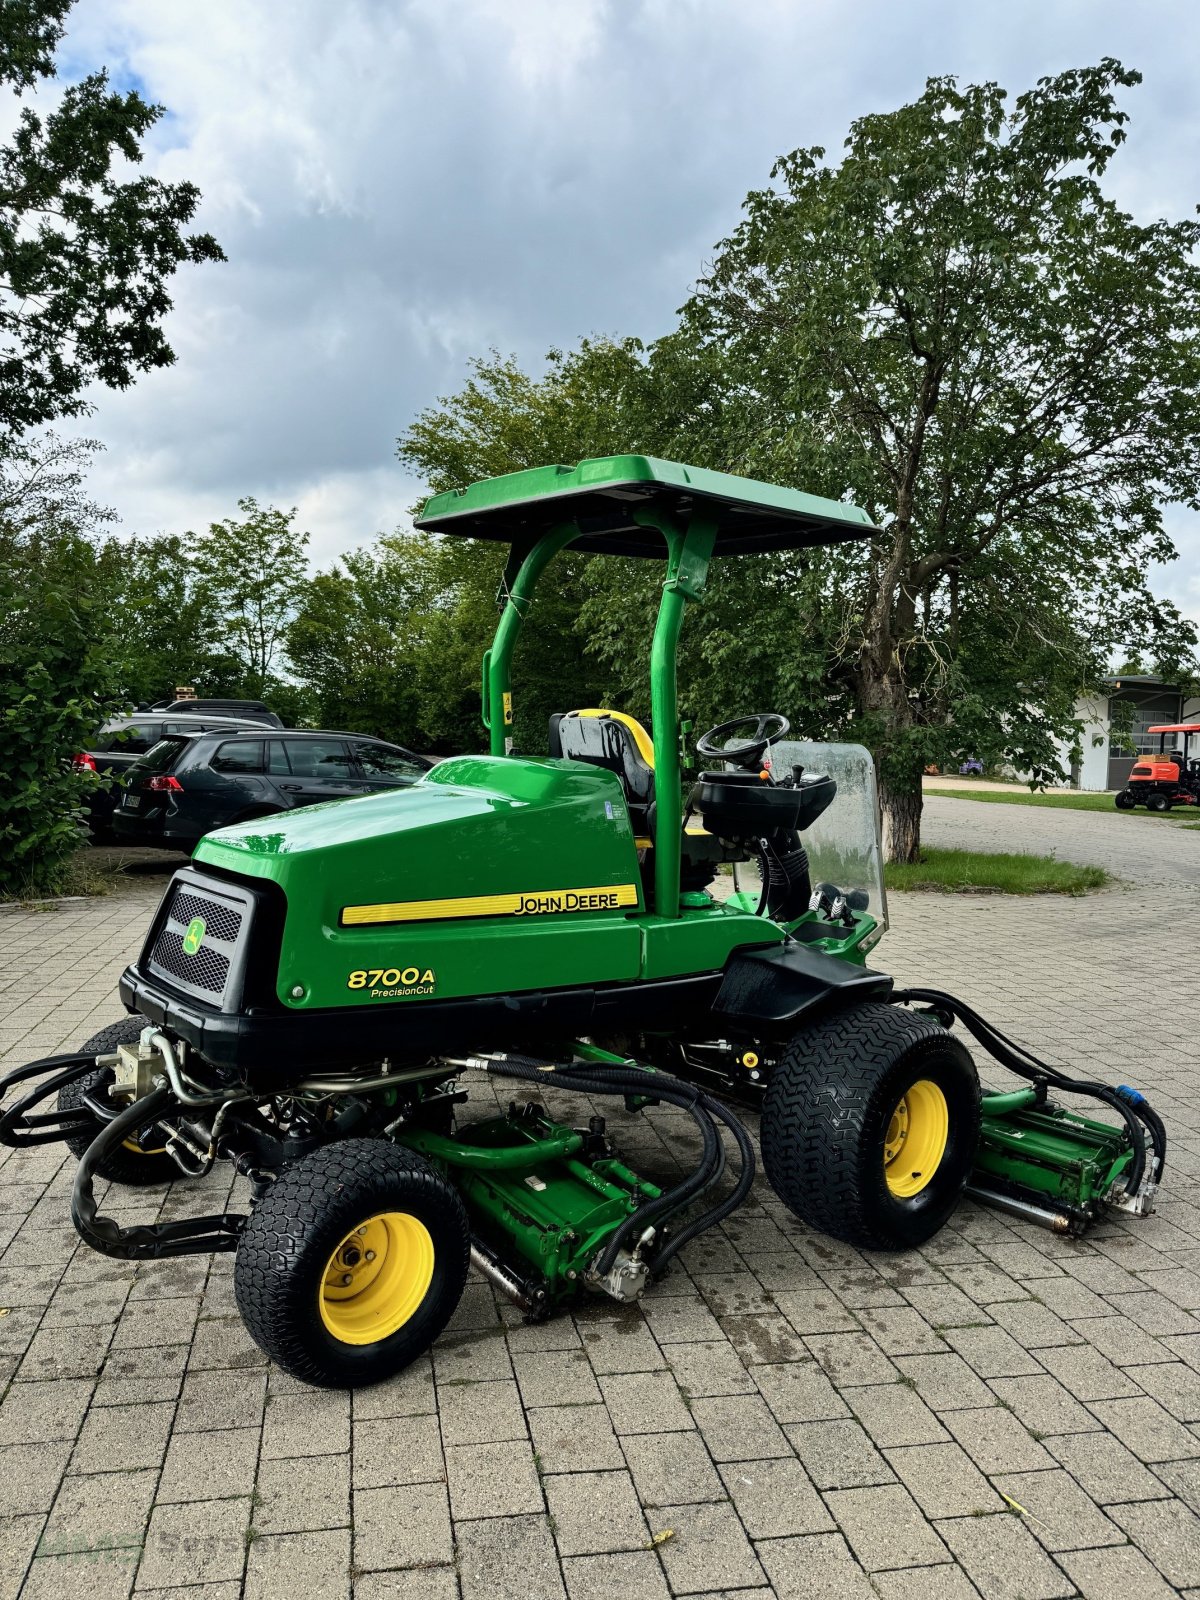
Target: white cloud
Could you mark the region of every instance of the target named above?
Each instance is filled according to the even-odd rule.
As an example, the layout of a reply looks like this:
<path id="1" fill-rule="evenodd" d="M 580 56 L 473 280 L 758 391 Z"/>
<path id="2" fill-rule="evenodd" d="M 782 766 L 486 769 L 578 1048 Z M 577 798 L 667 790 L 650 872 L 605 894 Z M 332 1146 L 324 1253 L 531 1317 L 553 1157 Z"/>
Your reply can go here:
<path id="1" fill-rule="evenodd" d="M 415 491 L 393 459 L 394 438 L 420 408 L 461 381 L 467 357 L 494 345 L 531 361 L 589 331 L 654 335 L 665 328 L 715 242 L 735 224 L 742 195 L 765 182 L 774 156 L 817 142 L 836 152 L 851 117 L 910 98 L 933 72 L 996 78 L 1015 92 L 1040 75 L 1114 54 L 1145 70 L 1146 85 L 1130 97 L 1131 135 L 1114 168 L 1113 192 L 1139 215 L 1189 215 L 1196 200 L 1196 114 L 1190 77 L 1200 41 L 1200 11 L 1165 0 L 1046 4 L 1041 0 L 912 0 L 517 0 L 82 0 L 70 17 L 67 63 L 77 73 L 103 62 L 171 110 L 154 135 L 147 166 L 167 179 L 193 179 L 205 194 L 201 222 L 222 240 L 230 264 L 187 269 L 177 277 L 170 335 L 180 361 L 122 394 L 102 394 L 87 427 L 110 447 L 96 482 L 132 530 L 180 529 L 232 514 L 240 494 L 302 507 L 322 558 L 400 520 Z M 1162 578 L 1179 603 L 1200 610 L 1200 542 L 1187 525 L 1178 536 L 1188 555 Z"/>

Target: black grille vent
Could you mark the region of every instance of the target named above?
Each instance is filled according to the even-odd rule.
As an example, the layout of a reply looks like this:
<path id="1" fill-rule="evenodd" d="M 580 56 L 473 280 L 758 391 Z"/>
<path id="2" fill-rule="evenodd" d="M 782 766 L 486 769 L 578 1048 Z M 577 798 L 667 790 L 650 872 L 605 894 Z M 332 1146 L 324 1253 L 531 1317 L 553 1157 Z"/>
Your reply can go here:
<path id="1" fill-rule="evenodd" d="M 236 1004 L 237 996 L 229 991 L 240 988 L 240 976 L 244 968 L 244 949 L 252 931 L 249 898 L 239 904 L 240 891 L 214 888 L 211 894 L 200 887 L 198 875 L 188 870 L 182 882 L 177 881 L 169 892 L 164 914 L 145 960 L 148 973 L 161 975 L 171 986 L 217 1006 Z"/>
<path id="2" fill-rule="evenodd" d="M 186 926 L 198 917 L 204 920 L 206 926 L 205 937 L 229 943 L 236 942 L 242 922 L 242 912 L 232 907 L 227 907 L 211 899 L 180 891 L 171 904 L 171 919 Z"/>
<path id="3" fill-rule="evenodd" d="M 153 966 L 182 980 L 191 987 L 204 990 L 218 996 L 223 994 L 229 970 L 229 959 L 206 941 L 197 953 L 190 955 L 184 952 L 182 936 L 168 926 L 158 937 L 150 957 Z"/>

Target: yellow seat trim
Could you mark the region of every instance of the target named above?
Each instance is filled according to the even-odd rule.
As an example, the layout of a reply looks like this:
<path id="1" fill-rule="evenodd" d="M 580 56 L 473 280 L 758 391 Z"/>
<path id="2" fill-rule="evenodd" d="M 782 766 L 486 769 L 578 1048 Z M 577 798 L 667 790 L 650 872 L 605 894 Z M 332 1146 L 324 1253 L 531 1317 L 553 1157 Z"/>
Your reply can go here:
<path id="1" fill-rule="evenodd" d="M 632 733 L 640 755 L 652 770 L 655 765 L 653 743 L 650 735 L 641 723 L 628 714 L 614 710 L 602 708 L 584 708 L 568 714 L 593 718 L 608 717 L 625 725 Z"/>

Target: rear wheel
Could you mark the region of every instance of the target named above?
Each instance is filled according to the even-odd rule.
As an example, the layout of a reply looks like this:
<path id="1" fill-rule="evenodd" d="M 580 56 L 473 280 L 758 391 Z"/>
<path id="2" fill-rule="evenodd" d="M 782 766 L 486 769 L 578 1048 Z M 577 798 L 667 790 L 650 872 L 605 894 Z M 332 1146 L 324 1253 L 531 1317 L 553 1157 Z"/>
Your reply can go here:
<path id="1" fill-rule="evenodd" d="M 138 1187 L 170 1182 L 184 1175 L 164 1149 L 161 1139 L 148 1132 L 145 1136 L 145 1147 L 135 1138 L 128 1139 L 96 1168 L 100 1177 L 128 1186 Z M 135 1044 L 146 1024 L 142 1017 L 126 1017 L 95 1034 L 80 1047 L 79 1055 L 100 1055 L 112 1053 L 119 1044 Z M 104 1090 L 112 1078 L 109 1069 L 98 1069 L 60 1088 L 57 1099 L 58 1110 L 64 1112 L 85 1110 L 82 1096 Z M 89 1112 L 89 1126 L 84 1132 L 66 1137 L 65 1142 L 75 1157 L 80 1159 L 105 1125 Z"/>
<path id="2" fill-rule="evenodd" d="M 924 1242 L 940 1229 L 960 1199 L 974 1161 L 980 1126 L 980 1091 L 974 1064 L 965 1047 L 932 1019 L 888 1005 L 870 1005 L 848 1011 L 796 1036 L 774 1067 L 763 1106 L 761 1140 L 764 1169 L 776 1193 L 800 1219 L 855 1246 L 874 1249 L 912 1248 Z"/>
<path id="3" fill-rule="evenodd" d="M 1163 813 L 1171 810 L 1171 803 L 1167 796 L 1160 792 L 1155 792 L 1149 796 L 1146 802 L 1148 810 L 1158 813 Z"/>
<path id="4" fill-rule="evenodd" d="M 382 1381 L 406 1367 L 437 1338 L 458 1305 L 469 1267 L 470 1229 L 463 1203 L 454 1187 L 413 1152 L 377 1140 L 353 1139 L 319 1149 L 284 1170 L 254 1209 L 237 1248 L 234 1277 L 237 1304 L 251 1336 L 278 1365 L 300 1380 L 326 1387 L 354 1387 Z"/>
<path id="5" fill-rule="evenodd" d="M 1130 810 L 1135 809 L 1138 803 L 1135 795 L 1128 788 L 1115 794 L 1115 807 L 1120 810 Z"/>

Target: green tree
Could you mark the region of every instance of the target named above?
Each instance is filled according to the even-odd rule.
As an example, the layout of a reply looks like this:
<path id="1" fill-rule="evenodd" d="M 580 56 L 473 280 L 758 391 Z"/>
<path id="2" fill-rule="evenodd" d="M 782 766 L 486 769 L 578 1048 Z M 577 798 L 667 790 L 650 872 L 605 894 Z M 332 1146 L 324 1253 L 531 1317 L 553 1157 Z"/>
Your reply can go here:
<path id="1" fill-rule="evenodd" d="M 171 304 L 166 286 L 181 263 L 225 259 L 210 234 L 184 232 L 197 210 L 200 194 L 190 182 L 168 184 L 146 176 L 120 177 L 121 167 L 141 162 L 143 142 L 164 108 L 146 103 L 135 91 L 114 92 L 103 69 L 64 86 L 51 111 L 43 114 L 24 102 L 32 88 L 56 77 L 54 56 L 73 0 L 9 0 L 0 7 L 0 81 L 13 96 L 15 129 L 0 151 L 0 439 L 60 416 L 77 415 L 89 409 L 84 391 L 92 381 L 123 389 L 140 373 L 175 360 L 161 326 Z"/>
<path id="2" fill-rule="evenodd" d="M 796 649 L 821 665 L 845 723 L 876 751 L 893 858 L 911 861 L 919 849 L 921 768 L 954 752 L 1011 759 L 1043 779 L 1055 772 L 1054 737 L 1078 737 L 1072 706 L 1121 641 L 1146 641 L 1161 653 L 1186 655 L 1196 635 L 1146 588 L 1146 564 L 1175 554 L 1160 519 L 1165 500 L 1197 506 L 1196 454 L 1200 436 L 1200 225 L 1195 220 L 1138 224 L 1104 193 L 1099 183 L 1126 133 L 1116 94 L 1139 77 L 1111 60 L 1042 80 L 1009 105 L 1000 87 L 934 79 L 914 104 L 854 122 L 838 165 L 818 149 L 798 150 L 775 164 L 775 186 L 750 194 L 740 228 L 721 244 L 674 337 L 720 368 L 729 398 L 723 423 L 725 465 L 850 498 L 866 505 L 881 530 L 859 559 L 821 557 L 816 617 L 797 617 Z"/>
<path id="3" fill-rule="evenodd" d="M 86 747 L 99 724 L 120 702 L 106 646 L 102 586 L 98 575 L 94 539 L 113 514 L 89 501 L 82 478 L 95 445 L 87 441 L 68 443 L 52 439 L 17 446 L 0 461 L 0 896 L 53 893 L 59 888 L 67 862 L 79 843 L 82 799 L 91 778 L 72 769 L 70 755 Z"/>
<path id="4" fill-rule="evenodd" d="M 308 535 L 293 528 L 297 511 L 260 506 L 249 496 L 238 501 L 241 520 L 229 518 L 211 524 L 205 533 L 187 535 L 186 550 L 196 577 L 196 592 L 216 632 L 210 643 L 227 649 L 239 664 L 242 691 L 253 696 L 267 695 L 276 681 L 275 670 L 282 657 L 284 637 L 305 584 Z"/>

